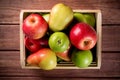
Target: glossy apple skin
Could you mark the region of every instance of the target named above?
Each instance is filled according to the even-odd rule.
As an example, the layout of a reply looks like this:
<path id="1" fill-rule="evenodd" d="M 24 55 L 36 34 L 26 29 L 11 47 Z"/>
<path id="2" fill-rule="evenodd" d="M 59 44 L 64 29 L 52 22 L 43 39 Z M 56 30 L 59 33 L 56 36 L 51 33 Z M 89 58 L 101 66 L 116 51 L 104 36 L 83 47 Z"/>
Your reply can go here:
<path id="1" fill-rule="evenodd" d="M 63 52 L 67 50 L 70 44 L 69 38 L 68 37 L 65 33 L 61 32 L 54 32 L 50 37 L 48 41 L 48 43 L 51 49 L 55 52 Z"/>
<path id="2" fill-rule="evenodd" d="M 44 18 L 39 14 L 31 14 L 27 17 L 26 17 L 23 23 L 23 31 L 27 37 L 28 36 L 30 38 L 34 39 L 38 39 L 43 37 L 47 31 L 48 27 L 48 25 Z"/>
<path id="3" fill-rule="evenodd" d="M 35 40 L 27 37 L 25 37 L 25 42 L 24 42 L 26 47 L 30 52 L 34 52 L 38 51 L 41 47 L 38 41 Z"/>
<path id="4" fill-rule="evenodd" d="M 48 38 L 41 38 L 37 40 L 39 43 L 41 47 L 42 45 L 42 48 L 46 48 L 49 47 L 48 42 Z"/>
<path id="5" fill-rule="evenodd" d="M 61 59 L 65 61 L 70 61 L 71 60 L 70 57 L 70 51 L 69 53 L 70 49 L 71 46 L 69 46 L 68 49 L 63 52 L 57 52 L 56 55 Z"/>
<path id="6" fill-rule="evenodd" d="M 70 36 L 69 34 L 71 42 L 76 48 L 77 48 L 81 50 L 88 50 L 94 47 L 97 41 L 97 34 L 94 28 L 85 23 L 77 23 L 77 24 L 73 26 L 70 32 Z"/>
<path id="7" fill-rule="evenodd" d="M 93 60 L 93 56 L 91 51 L 89 50 L 80 51 L 82 50 L 76 50 L 78 51 L 74 51 L 72 54 L 72 58 L 71 58 L 73 63 L 78 67 L 83 68 L 87 67 L 91 64 Z"/>
<path id="8" fill-rule="evenodd" d="M 90 13 L 83 13 L 85 14 L 79 13 L 74 13 L 74 18 L 79 22 L 83 22 L 88 24 L 93 27 L 95 26 L 95 18 L 94 14 Z"/>
<path id="9" fill-rule="evenodd" d="M 49 22 L 49 26 L 52 31 L 59 31 L 63 30 L 68 27 L 69 23 L 73 20 L 73 10 L 68 6 L 62 3 L 57 3 L 59 4 L 54 5 L 51 10 L 50 15 Z"/>
<path id="10" fill-rule="evenodd" d="M 36 65 L 40 67 L 42 69 L 46 70 L 50 70 L 55 68 L 57 64 L 57 59 L 56 55 L 51 49 L 47 48 L 43 48 L 38 51 L 28 56 L 27 61 L 28 64 L 31 65 Z"/>
<path id="11" fill-rule="evenodd" d="M 25 38 L 24 43 L 27 49 L 31 52 L 35 52 L 42 48 L 47 47 L 48 47 L 48 40 L 44 38 L 38 39 L 37 40 L 26 37 Z"/>

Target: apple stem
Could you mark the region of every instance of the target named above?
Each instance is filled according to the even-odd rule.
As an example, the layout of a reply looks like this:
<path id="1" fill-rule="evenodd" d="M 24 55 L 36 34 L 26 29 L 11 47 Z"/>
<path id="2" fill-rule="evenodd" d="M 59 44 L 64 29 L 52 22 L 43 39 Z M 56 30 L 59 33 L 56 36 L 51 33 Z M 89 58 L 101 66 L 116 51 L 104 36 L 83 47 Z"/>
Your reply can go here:
<path id="1" fill-rule="evenodd" d="M 31 23 L 32 21 L 34 24 L 35 20 L 36 19 L 31 19 Z"/>
<path id="2" fill-rule="evenodd" d="M 84 41 L 84 44 L 85 46 L 89 44 L 89 41 Z"/>
<path id="3" fill-rule="evenodd" d="M 58 44 L 61 44 L 61 40 L 58 40 Z"/>

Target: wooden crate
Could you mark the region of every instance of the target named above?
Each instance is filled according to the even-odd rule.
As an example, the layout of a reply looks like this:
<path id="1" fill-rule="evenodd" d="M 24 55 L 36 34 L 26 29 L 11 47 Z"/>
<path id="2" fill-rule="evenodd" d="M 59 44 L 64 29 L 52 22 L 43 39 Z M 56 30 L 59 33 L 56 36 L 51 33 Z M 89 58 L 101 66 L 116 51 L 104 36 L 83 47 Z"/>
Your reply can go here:
<path id="1" fill-rule="evenodd" d="M 102 54 L 101 49 L 101 43 L 102 35 L 101 37 L 102 29 L 101 31 L 102 24 L 102 20 L 101 11 L 99 10 L 74 10 L 74 12 L 87 13 L 94 13 L 96 18 L 96 26 L 95 28 L 97 32 L 98 40 L 96 45 L 94 49 L 96 49 L 92 52 L 94 53 L 93 60 L 94 58 L 93 62 L 88 66 L 90 67 L 84 68 L 79 68 L 75 66 L 72 62 L 62 62 L 56 65 L 58 66 L 54 69 L 100 69 L 101 65 L 101 52 Z M 22 10 L 20 14 L 20 60 L 22 68 L 31 69 L 40 69 L 40 67 L 32 66 L 27 65 L 26 60 L 26 51 L 27 53 L 24 43 L 24 38 L 25 36 L 22 30 L 22 27 L 23 21 L 26 17 L 28 15 L 32 13 L 48 13 L 51 11 L 49 10 Z"/>

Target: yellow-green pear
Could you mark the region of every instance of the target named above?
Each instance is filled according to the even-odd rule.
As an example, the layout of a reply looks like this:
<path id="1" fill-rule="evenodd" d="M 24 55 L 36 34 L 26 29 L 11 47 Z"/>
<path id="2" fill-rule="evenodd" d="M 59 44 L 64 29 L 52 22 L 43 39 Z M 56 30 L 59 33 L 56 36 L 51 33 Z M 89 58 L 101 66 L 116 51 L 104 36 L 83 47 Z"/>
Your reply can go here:
<path id="1" fill-rule="evenodd" d="M 52 7 L 52 9 L 50 13 L 49 22 L 49 26 L 52 31 L 59 31 L 63 30 L 68 27 L 69 23 L 72 21 L 73 17 L 73 12 L 72 8 L 62 3 L 59 3 L 55 5 Z"/>

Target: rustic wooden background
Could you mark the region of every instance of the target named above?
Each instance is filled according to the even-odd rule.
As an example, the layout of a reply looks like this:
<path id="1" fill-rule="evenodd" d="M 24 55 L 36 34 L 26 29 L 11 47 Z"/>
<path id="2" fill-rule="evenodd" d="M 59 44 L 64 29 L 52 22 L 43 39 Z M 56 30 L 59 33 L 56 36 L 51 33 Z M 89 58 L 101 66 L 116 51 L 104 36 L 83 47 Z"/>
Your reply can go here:
<path id="1" fill-rule="evenodd" d="M 57 79 L 64 80 L 89 80 L 87 79 L 96 80 L 115 80 L 119 79 L 120 80 L 120 0 L 0 0 L 0 80 L 28 80 L 26 79 L 33 80 L 48 80 L 46 79 L 53 80 L 59 80 Z M 19 29 L 20 25 L 19 20 L 20 10 L 24 9 L 28 9 L 32 10 L 36 9 L 41 10 L 46 10 L 51 9 L 51 7 L 55 4 L 60 2 L 64 3 L 70 6 L 74 9 L 100 9 L 102 12 L 102 65 L 100 70 L 73 70 L 75 69 L 69 70 L 54 70 L 50 71 L 36 70 L 32 69 L 34 70 L 21 69 L 20 62 L 20 46 Z"/>

